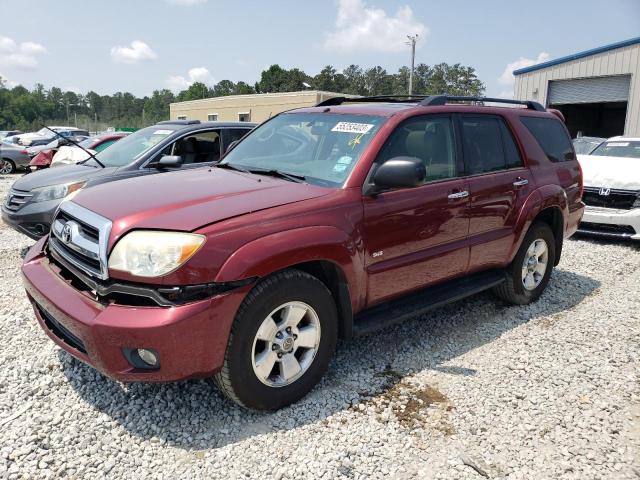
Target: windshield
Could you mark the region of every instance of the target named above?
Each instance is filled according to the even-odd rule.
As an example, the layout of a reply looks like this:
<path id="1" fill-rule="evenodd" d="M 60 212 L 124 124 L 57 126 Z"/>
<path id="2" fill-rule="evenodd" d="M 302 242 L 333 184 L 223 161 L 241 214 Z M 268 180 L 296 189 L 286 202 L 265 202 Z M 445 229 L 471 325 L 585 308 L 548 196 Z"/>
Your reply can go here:
<path id="1" fill-rule="evenodd" d="M 572 140 L 576 154 L 588 155 L 599 145 L 602 143 L 603 139 L 589 139 L 580 138 Z"/>
<path id="2" fill-rule="evenodd" d="M 630 158 L 640 158 L 640 141 L 628 141 L 621 140 L 617 141 L 609 141 L 602 144 L 595 149 L 590 155 L 603 156 L 625 157 Z"/>
<path id="3" fill-rule="evenodd" d="M 96 142 L 99 138 L 98 136 L 93 136 L 95 137 L 90 137 L 80 142 L 77 142 L 79 146 L 80 146 L 86 149 L 89 149 L 91 145 Z"/>
<path id="4" fill-rule="evenodd" d="M 364 150 L 386 118 L 382 117 L 359 115 L 342 115 L 322 113 L 293 113 L 280 115 L 262 125 L 252 132 L 226 156 L 222 163 L 250 170 L 273 170 L 304 177 L 307 182 L 312 184 L 333 187 L 342 186 Z"/>
<path id="5" fill-rule="evenodd" d="M 181 126 L 167 125 L 149 127 L 139 130 L 117 142 L 110 147 L 96 154 L 97 159 L 108 167 L 115 167 L 127 165 L 138 159 L 142 155 L 176 131 Z M 95 164 L 95 160 L 90 159 L 86 162 L 91 162 Z"/>

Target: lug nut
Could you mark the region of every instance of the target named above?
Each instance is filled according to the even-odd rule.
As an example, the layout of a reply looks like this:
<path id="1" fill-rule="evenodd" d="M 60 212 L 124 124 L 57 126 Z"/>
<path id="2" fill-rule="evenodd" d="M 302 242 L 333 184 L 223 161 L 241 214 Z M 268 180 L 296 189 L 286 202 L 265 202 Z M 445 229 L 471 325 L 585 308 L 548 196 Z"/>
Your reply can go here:
<path id="1" fill-rule="evenodd" d="M 282 338 L 282 334 L 281 332 L 277 332 L 276 335 L 277 338 Z"/>
<path id="2" fill-rule="evenodd" d="M 287 333 L 290 333 L 291 331 L 291 327 L 287 327 L 286 329 Z"/>
<path id="3" fill-rule="evenodd" d="M 280 358 L 282 357 L 282 353 L 278 353 L 277 355 L 279 359 Z"/>
<path id="4" fill-rule="evenodd" d="M 277 350 L 277 345 L 275 344 L 272 345 L 272 350 Z"/>

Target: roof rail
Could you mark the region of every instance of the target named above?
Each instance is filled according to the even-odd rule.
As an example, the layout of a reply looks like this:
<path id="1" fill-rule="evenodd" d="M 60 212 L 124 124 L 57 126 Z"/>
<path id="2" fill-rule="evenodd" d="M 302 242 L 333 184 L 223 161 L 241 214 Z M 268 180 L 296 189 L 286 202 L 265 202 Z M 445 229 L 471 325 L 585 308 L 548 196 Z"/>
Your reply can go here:
<path id="1" fill-rule="evenodd" d="M 429 98 L 425 95 L 379 95 L 377 96 L 353 97 L 332 97 L 317 104 L 316 107 L 341 105 L 342 103 L 349 102 L 367 103 L 368 102 L 386 102 L 395 103 L 414 102 Z"/>
<path id="2" fill-rule="evenodd" d="M 434 95 L 426 98 L 418 103 L 422 106 L 443 106 L 450 102 L 472 101 L 473 102 L 487 102 L 520 105 L 524 105 L 529 109 L 543 112 L 547 110 L 539 103 L 534 101 L 522 100 L 503 99 L 487 97 L 465 96 Z"/>
<path id="3" fill-rule="evenodd" d="M 202 122 L 199 120 L 167 120 L 165 121 L 161 121 L 156 123 L 156 125 L 172 125 L 170 124 L 179 125 L 192 125 L 199 124 Z"/>

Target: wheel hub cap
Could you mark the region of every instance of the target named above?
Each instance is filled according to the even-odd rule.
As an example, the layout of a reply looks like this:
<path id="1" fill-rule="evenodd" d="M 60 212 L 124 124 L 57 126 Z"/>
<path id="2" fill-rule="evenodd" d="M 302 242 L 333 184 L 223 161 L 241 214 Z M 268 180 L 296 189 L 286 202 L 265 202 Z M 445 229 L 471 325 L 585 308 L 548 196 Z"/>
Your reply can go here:
<path id="1" fill-rule="evenodd" d="M 254 338 L 252 354 L 252 364 L 255 375 L 263 383 L 272 387 L 279 387 L 291 384 L 303 375 L 312 363 L 318 350 L 320 341 L 320 322 L 317 314 L 312 307 L 302 302 L 287 302 L 274 310 L 263 320 Z"/>
<path id="2" fill-rule="evenodd" d="M 536 239 L 530 245 L 525 255 L 522 270 L 522 281 L 523 285 L 526 290 L 533 290 L 539 286 L 543 279 L 547 269 L 548 255 L 548 247 L 546 241 L 542 239 Z"/>

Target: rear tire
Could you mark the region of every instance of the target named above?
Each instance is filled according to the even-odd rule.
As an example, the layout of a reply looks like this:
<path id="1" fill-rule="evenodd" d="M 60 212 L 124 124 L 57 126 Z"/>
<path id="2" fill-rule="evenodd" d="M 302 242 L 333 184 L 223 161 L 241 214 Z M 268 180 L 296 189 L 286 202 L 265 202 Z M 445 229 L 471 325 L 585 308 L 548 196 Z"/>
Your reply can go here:
<path id="1" fill-rule="evenodd" d="M 510 303 L 520 305 L 528 304 L 538 299 L 545 289 L 550 279 L 555 259 L 555 239 L 552 231 L 548 224 L 540 222 L 535 222 L 528 231 L 513 261 L 506 269 L 506 281 L 493 289 L 494 293 L 502 299 Z"/>
<path id="2" fill-rule="evenodd" d="M 2 159 L 0 162 L 0 174 L 10 174 L 15 173 L 16 169 L 16 165 L 11 160 L 7 159 Z"/>
<path id="3" fill-rule="evenodd" d="M 222 369 L 214 378 L 215 383 L 226 396 L 243 407 L 260 410 L 275 410 L 293 403 L 305 396 L 320 380 L 327 369 L 335 348 L 337 337 L 337 312 L 334 300 L 326 286 L 314 276 L 298 270 L 289 269 L 266 278 L 256 285 L 243 301 L 232 326 Z"/>

